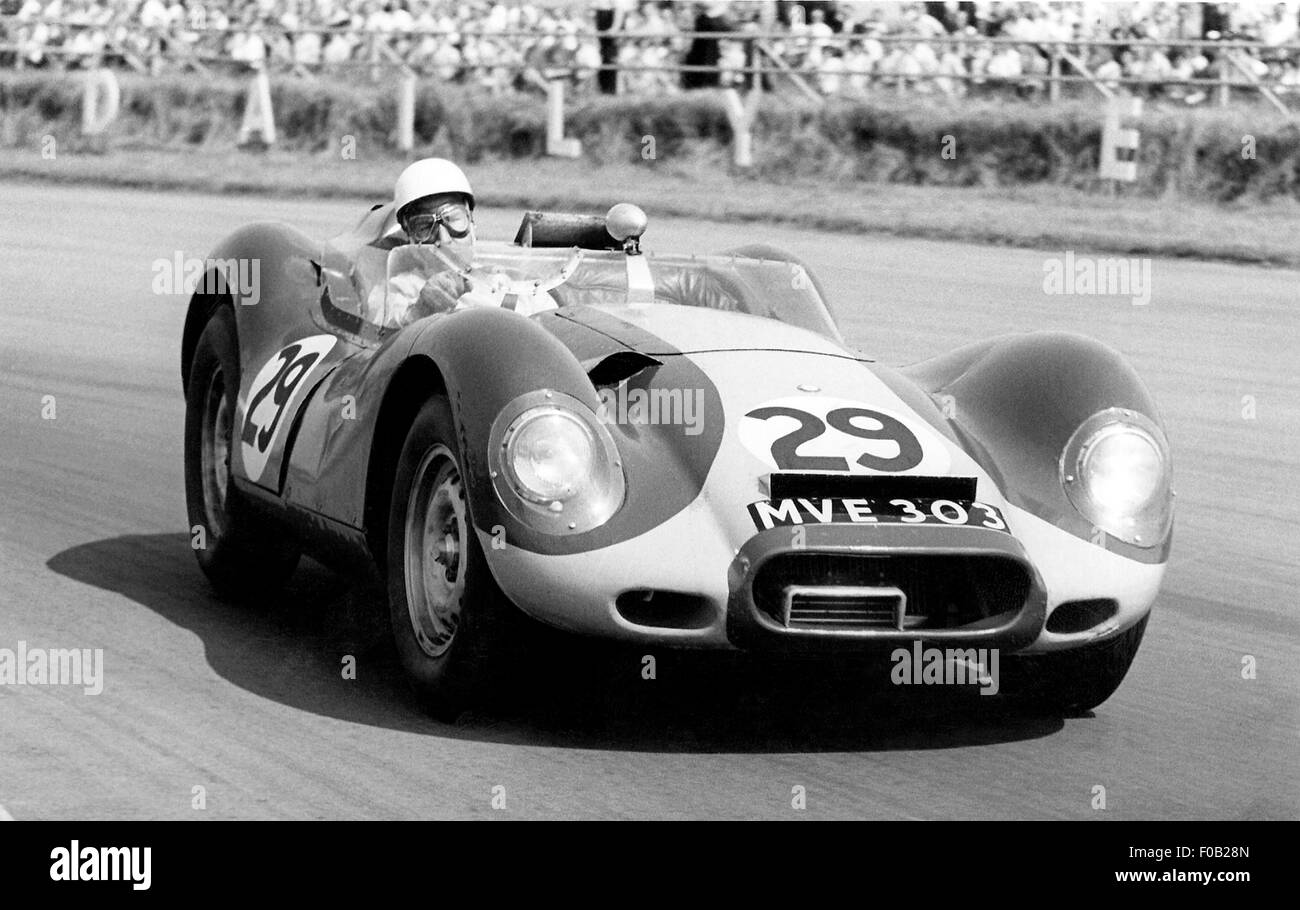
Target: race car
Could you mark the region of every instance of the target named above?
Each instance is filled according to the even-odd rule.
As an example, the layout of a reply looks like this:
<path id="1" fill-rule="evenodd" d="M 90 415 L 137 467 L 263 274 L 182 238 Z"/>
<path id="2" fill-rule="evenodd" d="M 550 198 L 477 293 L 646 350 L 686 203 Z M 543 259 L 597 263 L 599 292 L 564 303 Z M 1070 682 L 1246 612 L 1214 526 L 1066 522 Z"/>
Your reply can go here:
<path id="1" fill-rule="evenodd" d="M 302 553 L 383 584 L 396 654 L 424 706 L 449 717 L 510 685 L 510 662 L 537 625 L 629 643 L 854 662 L 938 651 L 950 664 L 1000 654 L 1004 686 L 1055 712 L 1085 712 L 1113 694 L 1134 659 L 1169 557 L 1173 522 L 1170 449 L 1156 405 L 1133 369 L 1114 350 L 1080 335 L 1042 332 L 996 337 L 899 370 L 870 359 L 846 345 L 819 281 L 797 259 L 768 246 L 752 246 L 717 254 L 653 252 L 641 245 L 648 219 L 635 205 L 619 204 L 604 217 L 528 212 L 513 242 L 480 242 L 470 278 L 493 294 L 396 322 L 374 305 L 399 270 L 456 268 L 403 238 L 391 205 L 375 205 L 351 231 L 320 243 L 281 223 L 246 226 L 219 244 L 189 305 L 182 342 L 187 503 L 200 567 L 223 597 L 266 597 L 286 581 Z M 257 262 L 258 288 L 241 280 Z"/>

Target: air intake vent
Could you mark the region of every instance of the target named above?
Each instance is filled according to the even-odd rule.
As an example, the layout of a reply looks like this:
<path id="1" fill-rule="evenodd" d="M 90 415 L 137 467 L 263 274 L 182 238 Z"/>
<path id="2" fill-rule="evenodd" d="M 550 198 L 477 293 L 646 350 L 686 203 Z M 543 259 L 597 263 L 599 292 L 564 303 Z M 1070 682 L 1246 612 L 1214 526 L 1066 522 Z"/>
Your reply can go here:
<path id="1" fill-rule="evenodd" d="M 709 627 L 716 615 L 710 601 L 703 596 L 676 592 L 639 589 L 622 592 L 616 599 L 615 606 L 620 615 L 630 623 L 654 628 L 677 629 L 703 629 Z"/>
<path id="2" fill-rule="evenodd" d="M 1094 599 L 1068 602 L 1061 604 L 1053 610 L 1046 622 L 1047 631 L 1059 634 L 1077 633 L 1089 630 L 1112 618 L 1118 611 L 1118 603 L 1112 599 Z"/>
<path id="3" fill-rule="evenodd" d="M 758 569 L 751 584 L 755 605 L 778 624 L 787 627 L 787 616 L 818 622 L 852 621 L 865 631 L 911 629 L 931 630 L 987 627 L 994 618 L 1008 619 L 1025 607 L 1031 584 L 1029 573 L 1017 560 L 995 555 L 906 554 L 888 555 L 804 552 L 780 554 L 769 559 Z M 901 603 L 904 612 L 901 627 L 895 614 Z"/>
<path id="4" fill-rule="evenodd" d="M 901 630 L 907 628 L 906 597 L 903 591 L 896 587 L 856 587 L 852 586 L 814 587 L 791 586 L 786 589 L 784 618 L 786 627 L 794 629 L 833 630 L 837 631 L 872 628 Z"/>

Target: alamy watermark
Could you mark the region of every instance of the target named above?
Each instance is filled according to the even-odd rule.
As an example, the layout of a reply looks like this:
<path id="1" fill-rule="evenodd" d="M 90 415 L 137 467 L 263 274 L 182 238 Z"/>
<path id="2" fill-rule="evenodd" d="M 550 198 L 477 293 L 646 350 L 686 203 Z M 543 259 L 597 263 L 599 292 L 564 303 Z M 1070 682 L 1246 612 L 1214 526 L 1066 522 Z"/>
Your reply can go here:
<path id="1" fill-rule="evenodd" d="M 966 649 L 954 648 L 923 647 L 920 641 L 914 641 L 911 649 L 895 648 L 889 657 L 894 665 L 889 676 L 894 685 L 980 685 L 980 695 L 995 695 L 999 690 L 999 650 L 995 648 Z"/>
<path id="2" fill-rule="evenodd" d="M 601 388 L 599 395 L 601 404 L 596 413 L 602 422 L 626 425 L 680 425 L 685 427 L 685 435 L 698 436 L 703 428 L 704 392 L 702 388 L 691 389 L 673 388 L 629 388 L 624 384 L 616 388 Z"/>
<path id="3" fill-rule="evenodd" d="M 29 648 L 25 641 L 18 641 L 16 649 L 0 647 L 0 686 L 81 686 L 85 695 L 100 695 L 103 690 L 103 650 L 84 648 L 57 649 Z"/>
<path id="4" fill-rule="evenodd" d="M 1151 259 L 1105 258 L 1078 256 L 1068 250 L 1063 257 L 1048 258 L 1044 263 L 1043 292 L 1049 295 L 1112 296 L 1128 296 L 1134 306 L 1147 305 L 1151 299 L 1151 273 L 1152 263 Z"/>
<path id="5" fill-rule="evenodd" d="M 192 295 L 197 292 L 208 294 L 230 293 L 244 305 L 256 305 L 260 300 L 260 259 L 225 258 L 220 259 L 185 257 L 182 251 L 176 251 L 171 258 L 157 258 L 152 265 L 153 277 L 151 288 L 156 295 Z"/>
<path id="6" fill-rule="evenodd" d="M 68 847 L 55 847 L 50 854 L 51 863 L 50 875 L 51 881 L 97 881 L 130 882 L 134 891 L 150 890 L 151 884 L 151 847 L 103 847 L 81 846 L 79 840 L 72 840 Z"/>

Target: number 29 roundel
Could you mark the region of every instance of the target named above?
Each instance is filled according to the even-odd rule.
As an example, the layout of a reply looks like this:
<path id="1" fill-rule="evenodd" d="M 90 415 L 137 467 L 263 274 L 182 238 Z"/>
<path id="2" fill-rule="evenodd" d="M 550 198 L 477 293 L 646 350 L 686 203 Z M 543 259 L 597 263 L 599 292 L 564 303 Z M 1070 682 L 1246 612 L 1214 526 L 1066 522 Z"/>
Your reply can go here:
<path id="1" fill-rule="evenodd" d="M 773 400 L 747 411 L 739 421 L 738 434 L 746 448 L 770 467 L 783 471 L 875 473 L 916 473 L 938 475 L 948 472 L 951 461 L 946 441 L 919 418 L 849 400 L 811 395 Z"/>
<path id="2" fill-rule="evenodd" d="M 333 335 L 316 335 L 299 340 L 282 348 L 259 370 L 250 387 L 248 403 L 239 432 L 243 465 L 248 477 L 255 482 L 259 480 L 277 440 L 292 421 L 293 414 L 290 408 L 296 393 L 305 388 L 308 377 L 320 364 L 337 341 Z"/>

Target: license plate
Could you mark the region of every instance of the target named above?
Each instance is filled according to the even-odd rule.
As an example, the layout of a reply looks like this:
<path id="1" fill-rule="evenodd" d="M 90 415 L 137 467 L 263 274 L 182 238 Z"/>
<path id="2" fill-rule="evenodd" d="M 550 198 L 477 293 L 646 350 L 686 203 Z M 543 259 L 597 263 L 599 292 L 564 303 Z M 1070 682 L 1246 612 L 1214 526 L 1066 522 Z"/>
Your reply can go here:
<path id="1" fill-rule="evenodd" d="M 776 527 L 815 524 L 888 524 L 937 525 L 979 527 L 1010 533 L 1003 516 L 997 508 L 982 502 L 940 499 L 895 498 L 885 499 L 825 498 L 792 498 L 751 503 L 748 510 L 757 530 L 767 530 Z"/>

